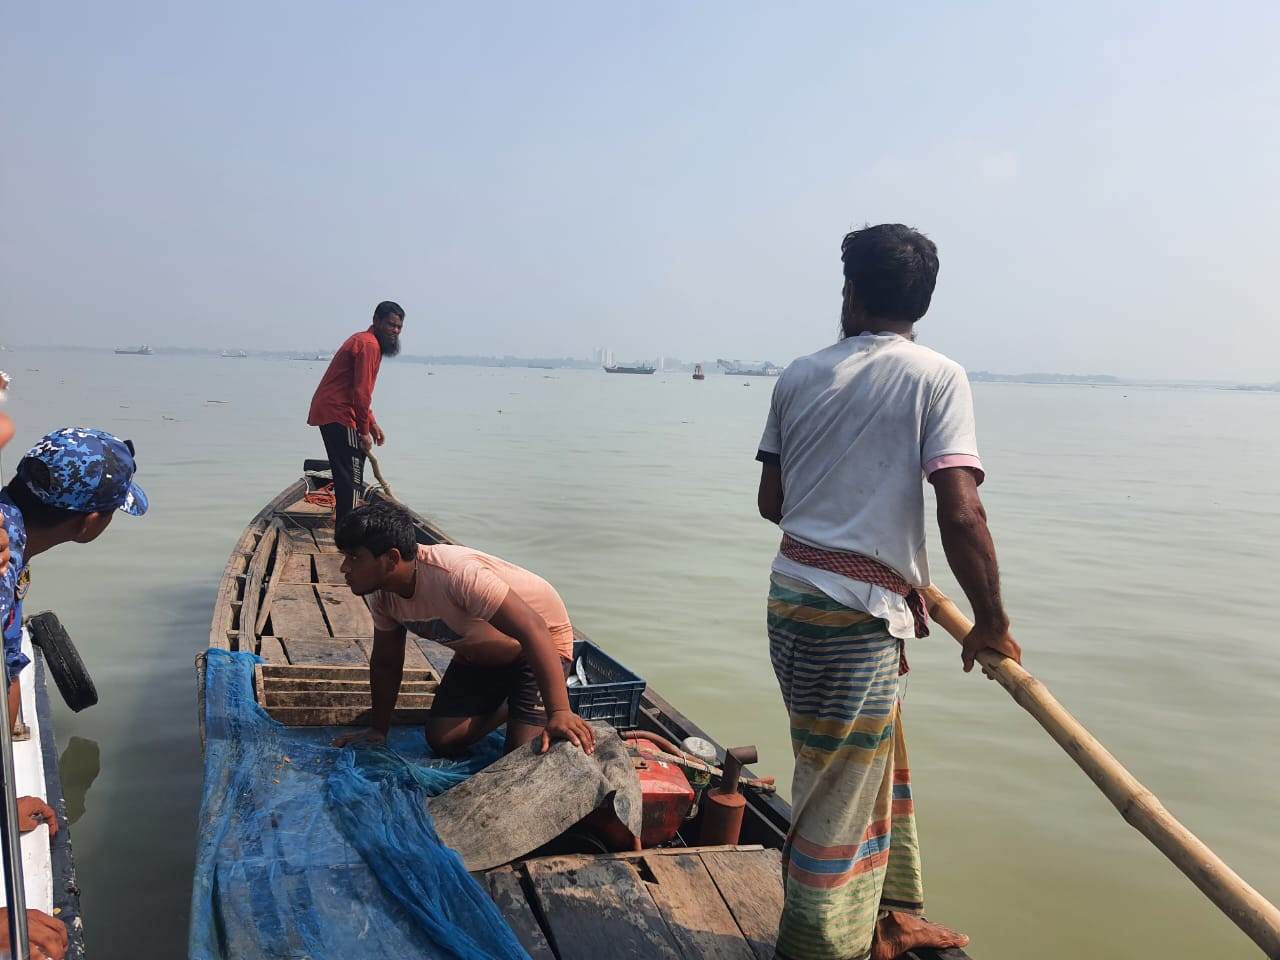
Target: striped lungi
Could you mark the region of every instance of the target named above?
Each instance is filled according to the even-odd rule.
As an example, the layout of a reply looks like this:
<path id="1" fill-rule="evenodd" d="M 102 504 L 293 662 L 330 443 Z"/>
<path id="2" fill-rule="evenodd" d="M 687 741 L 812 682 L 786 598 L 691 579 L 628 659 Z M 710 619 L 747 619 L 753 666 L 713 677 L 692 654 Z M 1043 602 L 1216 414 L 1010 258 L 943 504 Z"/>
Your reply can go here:
<path id="1" fill-rule="evenodd" d="M 883 910 L 921 914 L 923 897 L 918 841 L 898 696 L 900 641 L 887 632 L 885 621 L 835 602 L 811 586 L 774 573 L 767 607 L 771 657 L 789 714 L 795 764 L 792 791 L 792 825 L 783 853 L 785 899 L 777 945 L 778 955 L 793 960 L 861 960 L 869 955 L 875 924 Z"/>

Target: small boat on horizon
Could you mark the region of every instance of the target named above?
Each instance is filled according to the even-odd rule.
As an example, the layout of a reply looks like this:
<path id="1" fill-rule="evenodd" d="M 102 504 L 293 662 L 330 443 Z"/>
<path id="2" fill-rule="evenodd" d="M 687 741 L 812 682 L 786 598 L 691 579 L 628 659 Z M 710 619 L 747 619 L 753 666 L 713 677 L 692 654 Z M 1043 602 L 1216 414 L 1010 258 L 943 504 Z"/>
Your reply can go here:
<path id="1" fill-rule="evenodd" d="M 705 380 L 705 375 L 703 367 L 701 363 L 696 363 L 694 369 L 692 379 L 696 381 Z"/>
<path id="2" fill-rule="evenodd" d="M 223 350 L 221 354 L 221 358 L 233 358 L 237 359 L 242 358 L 247 358 L 248 356 L 247 352 L 243 350 Z"/>
<path id="3" fill-rule="evenodd" d="M 155 353 L 149 345 L 144 344 L 134 347 L 118 347 L 113 352 L 118 355 L 142 355 L 149 356 Z"/>

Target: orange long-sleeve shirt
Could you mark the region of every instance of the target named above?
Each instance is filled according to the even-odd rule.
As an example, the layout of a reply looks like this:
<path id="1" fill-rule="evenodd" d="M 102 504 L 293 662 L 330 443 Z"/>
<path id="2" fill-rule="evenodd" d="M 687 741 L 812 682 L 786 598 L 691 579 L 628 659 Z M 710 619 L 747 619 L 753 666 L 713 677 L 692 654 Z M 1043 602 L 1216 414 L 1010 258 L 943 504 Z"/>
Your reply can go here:
<path id="1" fill-rule="evenodd" d="M 330 423 L 339 423 L 356 429 L 362 434 L 367 434 L 376 421 L 370 404 L 382 356 L 380 345 L 370 329 L 356 333 L 347 339 L 333 357 L 313 396 L 307 420 L 308 425 L 319 426 Z"/>

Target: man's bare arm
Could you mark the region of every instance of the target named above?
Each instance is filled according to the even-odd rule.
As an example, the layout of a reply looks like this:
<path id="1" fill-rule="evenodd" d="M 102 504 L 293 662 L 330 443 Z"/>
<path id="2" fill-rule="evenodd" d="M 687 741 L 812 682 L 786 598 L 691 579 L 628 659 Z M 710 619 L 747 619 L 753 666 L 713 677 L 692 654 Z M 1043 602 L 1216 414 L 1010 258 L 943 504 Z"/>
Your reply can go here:
<path id="1" fill-rule="evenodd" d="M 518 642 L 539 686 L 547 716 L 547 725 L 541 739 L 541 752 L 546 752 L 552 740 L 565 739 L 581 747 L 589 754 L 594 750 L 595 735 L 590 726 L 570 709 L 563 668 L 549 630 L 544 619 L 513 591 L 509 592 L 489 622 L 496 628 Z"/>
<path id="2" fill-rule="evenodd" d="M 406 638 L 406 629 L 400 624 L 394 629 L 387 631 L 375 629 L 373 649 L 370 659 L 371 715 L 370 725 L 367 729 L 335 738 L 332 746 L 342 747 L 362 742 L 382 743 L 386 740 L 402 680 Z"/>
<path id="3" fill-rule="evenodd" d="M 778 525 L 782 518 L 783 496 L 782 475 L 780 463 L 762 463 L 761 475 L 758 493 L 758 508 L 761 516 Z"/>
<path id="4" fill-rule="evenodd" d="M 966 672 L 971 670 L 978 651 L 988 647 L 1020 663 L 1021 649 L 1009 633 L 1009 621 L 1000 596 L 999 574 L 995 548 L 988 526 L 986 513 L 977 490 L 977 480 L 969 468 L 953 467 L 936 471 L 928 477 L 935 489 L 937 500 L 937 517 L 943 545 L 948 562 L 974 612 L 975 626 L 963 644 L 962 661 Z"/>
<path id="5" fill-rule="evenodd" d="M 385 631 L 375 629 L 372 653 L 370 659 L 371 709 L 371 727 L 385 736 L 389 730 L 403 675 L 406 638 L 406 628 L 398 624 L 394 629 Z"/>

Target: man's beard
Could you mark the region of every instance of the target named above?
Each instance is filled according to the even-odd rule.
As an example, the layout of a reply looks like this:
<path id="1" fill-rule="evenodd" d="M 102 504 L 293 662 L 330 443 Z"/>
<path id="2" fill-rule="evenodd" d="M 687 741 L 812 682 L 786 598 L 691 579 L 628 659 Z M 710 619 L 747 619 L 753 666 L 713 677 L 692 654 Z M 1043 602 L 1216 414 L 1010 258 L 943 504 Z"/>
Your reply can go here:
<path id="1" fill-rule="evenodd" d="M 399 335 L 388 333 L 375 329 L 373 332 L 380 346 L 383 357 L 395 357 L 400 351 L 400 344 Z"/>

